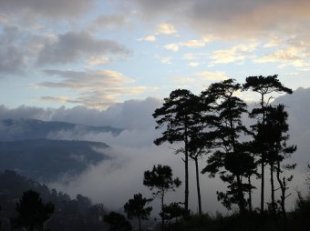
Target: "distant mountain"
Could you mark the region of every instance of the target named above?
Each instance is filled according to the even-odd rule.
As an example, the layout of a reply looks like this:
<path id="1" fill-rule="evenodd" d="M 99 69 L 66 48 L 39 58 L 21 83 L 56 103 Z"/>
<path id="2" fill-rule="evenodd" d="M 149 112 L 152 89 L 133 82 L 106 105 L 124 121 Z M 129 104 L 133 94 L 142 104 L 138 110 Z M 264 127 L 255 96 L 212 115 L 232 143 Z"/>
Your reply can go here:
<path id="1" fill-rule="evenodd" d="M 83 125 L 64 122 L 50 121 L 44 121 L 32 119 L 22 119 L 20 120 L 6 119 L 0 121 L 0 141 L 7 141 L 37 139 L 48 139 L 50 135 L 52 135 L 58 132 L 72 131 L 77 132 L 80 134 L 95 133 L 111 133 L 116 136 L 123 130 L 107 126 L 103 127 L 95 127 Z"/>
<path id="2" fill-rule="evenodd" d="M 101 152 L 109 147 L 104 143 L 81 141 L 48 140 L 40 139 L 36 140 L 24 140 L 18 141 L 0 142 L 0 170 L 4 170 L 8 169 L 13 170 L 27 177 L 45 182 L 56 180 L 64 176 L 73 176 L 81 173 L 87 169 L 91 165 L 95 165 L 108 157 Z"/>

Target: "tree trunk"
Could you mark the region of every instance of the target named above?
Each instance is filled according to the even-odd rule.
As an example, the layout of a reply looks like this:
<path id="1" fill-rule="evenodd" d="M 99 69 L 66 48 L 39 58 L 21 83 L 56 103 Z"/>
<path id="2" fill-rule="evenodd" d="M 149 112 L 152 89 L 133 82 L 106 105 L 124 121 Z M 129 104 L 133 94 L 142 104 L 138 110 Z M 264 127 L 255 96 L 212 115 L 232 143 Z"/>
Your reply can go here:
<path id="1" fill-rule="evenodd" d="M 280 163 L 281 162 L 277 161 L 277 179 L 280 186 L 281 191 L 280 204 L 282 212 L 284 218 L 286 219 L 286 211 L 285 207 L 286 193 L 286 183 L 285 176 L 282 181 L 280 175 L 281 171 L 280 167 Z"/>
<path id="2" fill-rule="evenodd" d="M 276 212 L 275 194 L 273 193 L 275 193 L 274 184 L 274 164 L 272 161 L 270 164 L 270 174 L 271 190 L 271 208 L 272 214 L 275 214 Z"/>
<path id="3" fill-rule="evenodd" d="M 188 140 L 187 125 L 185 125 L 185 134 L 184 132 L 185 144 L 184 150 L 185 158 L 184 162 L 185 164 L 185 198 L 184 203 L 186 214 L 190 213 L 189 212 L 188 204 L 189 194 L 189 174 L 188 167 L 189 161 L 188 144 Z"/>
<path id="4" fill-rule="evenodd" d="M 199 171 L 198 161 L 198 157 L 197 157 L 193 160 L 195 161 L 196 175 L 197 190 L 198 202 L 199 215 L 201 216 L 202 214 L 201 197 L 200 186 Z"/>
<path id="5" fill-rule="evenodd" d="M 251 176 L 249 175 L 248 177 L 249 191 L 248 190 L 249 197 L 248 201 L 249 207 L 249 211 L 252 212 L 252 187 L 251 180 Z"/>
<path id="6" fill-rule="evenodd" d="M 238 193 L 237 191 L 238 199 L 238 204 L 240 212 L 240 214 L 244 214 L 245 213 L 245 209 L 244 196 L 242 190 L 242 183 L 240 175 L 236 175 L 238 188 Z"/>
<path id="7" fill-rule="evenodd" d="M 141 218 L 142 217 L 138 216 L 138 221 L 139 231 L 142 231 L 141 224 Z"/>
<path id="8" fill-rule="evenodd" d="M 161 199 L 161 209 L 162 213 L 161 226 L 161 231 L 164 231 L 164 214 L 163 210 L 164 204 L 164 192 L 162 192 Z"/>
<path id="9" fill-rule="evenodd" d="M 264 170 L 265 164 L 265 155 L 264 150 L 261 154 L 261 208 L 260 213 L 263 214 L 264 212 L 264 202 L 265 180 L 265 168 Z M 264 103 L 264 94 L 262 94 L 261 97 L 261 109 L 263 109 L 265 108 Z M 265 113 L 263 110 L 263 124 L 265 124 Z"/>

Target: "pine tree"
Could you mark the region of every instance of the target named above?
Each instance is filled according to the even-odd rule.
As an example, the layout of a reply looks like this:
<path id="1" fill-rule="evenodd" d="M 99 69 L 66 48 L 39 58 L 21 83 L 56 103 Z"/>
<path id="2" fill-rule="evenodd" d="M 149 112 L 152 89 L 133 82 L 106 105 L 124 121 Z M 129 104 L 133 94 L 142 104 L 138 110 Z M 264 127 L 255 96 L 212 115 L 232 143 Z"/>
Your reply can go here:
<path id="1" fill-rule="evenodd" d="M 51 202 L 44 204 L 38 192 L 30 190 L 25 192 L 24 192 L 22 197 L 16 205 L 16 210 L 18 214 L 17 218 L 12 219 L 13 226 L 18 227 L 25 227 L 29 231 L 35 231 L 33 230 L 43 231 L 44 227 L 44 223 L 50 218 L 54 211 L 54 206 Z"/>
<path id="2" fill-rule="evenodd" d="M 241 85 L 231 79 L 218 83 L 212 84 L 202 95 L 213 98 L 215 112 L 217 117 L 214 124 L 214 129 L 216 150 L 208 159 L 208 165 L 203 169 L 203 173 L 209 172 L 212 177 L 219 172 L 221 179 L 229 184 L 226 193 L 222 192 L 218 192 L 218 198 L 229 210 L 232 204 L 236 203 L 239 207 L 240 213 L 244 213 L 246 208 L 246 201 L 244 195 L 248 190 L 249 185 L 243 182 L 243 179 L 251 169 L 255 169 L 254 159 L 245 150 L 245 144 L 239 140 L 240 136 L 243 133 L 247 134 L 248 132 L 246 128 L 242 123 L 241 118 L 242 114 L 247 112 L 245 103 L 239 98 L 235 96 L 235 93 L 241 89 Z"/>
<path id="3" fill-rule="evenodd" d="M 124 206 L 124 210 L 127 215 L 128 219 L 133 219 L 131 218 L 136 217 L 138 220 L 139 231 L 141 231 L 142 230 L 141 225 L 141 220 L 147 220 L 152 210 L 152 207 L 147 207 L 145 206 L 153 200 L 151 199 L 143 198 L 142 194 L 138 193 L 140 194 L 134 194 L 134 197 L 127 202 Z"/>
<path id="4" fill-rule="evenodd" d="M 161 202 L 161 210 L 163 213 L 165 194 L 169 191 L 175 191 L 175 188 L 179 187 L 181 185 L 181 181 L 177 178 L 173 178 L 172 169 L 168 166 L 157 165 L 157 166 L 154 165 L 152 170 L 150 172 L 149 170 L 144 172 L 144 179 L 143 184 L 148 187 L 153 191 L 153 195 L 160 198 Z M 164 230 L 164 216 L 162 216 L 162 230 Z"/>
<path id="5" fill-rule="evenodd" d="M 185 89 L 178 89 L 171 92 L 169 97 L 164 99 L 163 106 L 155 110 L 153 116 L 156 120 L 157 125 L 156 130 L 165 126 L 165 130 L 162 134 L 162 136 L 154 141 L 155 145 L 159 145 L 164 142 L 175 143 L 179 142 L 183 142 L 184 147 L 176 151 L 184 154 L 185 178 L 185 194 L 184 205 L 186 210 L 188 211 L 189 185 L 189 150 L 190 132 L 197 124 L 197 116 L 199 116 L 199 112 L 197 112 L 197 97 L 189 91 Z"/>
<path id="6" fill-rule="evenodd" d="M 251 117 L 257 119 L 256 124 L 252 126 L 253 129 L 254 139 L 256 143 L 260 136 L 259 132 L 261 132 L 259 126 L 264 127 L 266 116 L 266 110 L 270 102 L 271 97 L 267 96 L 273 93 L 286 93 L 291 94 L 292 90 L 282 85 L 278 78 L 277 74 L 272 76 L 250 76 L 246 78 L 246 82 L 247 83 L 243 84 L 243 89 L 246 90 L 250 89 L 255 92 L 257 92 L 260 96 L 260 106 L 253 109 L 251 113 Z M 256 145 L 257 149 L 255 152 L 259 155 L 259 163 L 261 167 L 261 204 L 260 208 L 262 213 L 264 212 L 265 198 L 265 177 L 266 153 L 268 148 L 264 146 L 264 142 Z M 271 188 L 272 192 L 274 192 L 274 188 Z M 275 204 L 275 202 L 273 201 L 270 203 Z"/>

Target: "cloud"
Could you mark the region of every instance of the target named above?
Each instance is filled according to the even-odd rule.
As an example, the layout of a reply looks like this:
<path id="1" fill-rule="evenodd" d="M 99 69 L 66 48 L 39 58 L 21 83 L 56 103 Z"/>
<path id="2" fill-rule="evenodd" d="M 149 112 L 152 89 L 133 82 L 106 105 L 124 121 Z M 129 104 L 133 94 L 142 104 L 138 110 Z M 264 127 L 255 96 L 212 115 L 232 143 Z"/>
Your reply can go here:
<path id="1" fill-rule="evenodd" d="M 177 31 L 174 25 L 169 23 L 160 23 L 157 27 L 155 31 L 155 35 L 176 35 L 177 33 Z"/>
<path id="2" fill-rule="evenodd" d="M 35 58 L 44 44 L 44 40 L 45 41 L 49 40 L 49 37 L 44 35 L 37 35 L 32 33 L 28 31 L 23 30 L 15 26 L 4 26 L 0 32 L 0 74 L 20 74 L 26 69 L 33 63 Z"/>
<path id="3" fill-rule="evenodd" d="M 67 33 L 59 35 L 56 40 L 48 44 L 42 49 L 38 58 L 38 64 L 63 64 L 72 62 L 77 61 L 84 58 L 94 58 L 110 56 L 115 57 L 119 56 L 123 57 L 129 54 L 129 50 L 128 49 L 114 41 L 110 40 L 97 39 L 90 34 L 86 32 L 67 32 Z"/>
<path id="4" fill-rule="evenodd" d="M 224 80 L 228 79 L 228 76 L 223 72 L 217 72 L 205 71 L 203 72 L 198 73 L 195 75 L 201 78 L 201 79 L 205 79 L 209 81 L 219 82 Z"/>
<path id="5" fill-rule="evenodd" d="M 199 40 L 195 39 L 186 41 L 185 42 L 173 43 L 168 44 L 164 46 L 165 49 L 170 50 L 176 52 L 182 47 L 193 48 L 200 48 L 205 47 L 207 43 L 213 41 L 214 38 L 209 37 L 205 36 L 205 37 Z"/>
<path id="6" fill-rule="evenodd" d="M 199 91 L 197 92 L 199 95 L 199 92 L 207 88 L 211 83 L 221 81 L 222 81 L 229 78 L 228 77 L 224 72 L 214 71 L 202 71 L 204 72 L 199 72 L 192 75 L 191 76 L 181 77 L 176 78 L 173 80 L 177 88 L 185 88 L 187 89 L 189 85 L 190 87 L 196 91 Z"/>
<path id="7" fill-rule="evenodd" d="M 248 0 L 250 1 L 238 0 L 234 1 L 226 0 L 213 1 L 197 0 L 190 1 L 184 0 L 160 0 L 155 2 L 151 0 L 136 0 L 134 1 L 146 18 L 162 16 L 166 17 L 182 24 L 187 24 L 190 28 L 195 30 L 204 34 L 208 33 L 224 35 L 228 37 L 240 37 L 252 35 L 257 35 L 266 32 L 275 31 L 275 29 L 281 30 L 285 24 L 291 25 L 290 28 L 299 27 L 309 20 L 308 10 L 310 5 L 309 1 L 305 0 L 278 0 L 264 1 Z"/>
<path id="8" fill-rule="evenodd" d="M 21 1 L 17 0 L 0 0 L 0 13 L 11 14 L 13 11 L 15 15 L 18 14 L 26 16 L 37 16 L 51 18 L 67 18 L 76 17 L 80 15 L 85 14 L 90 8 L 94 6 L 95 1 L 93 0 L 88 1 L 80 0 L 65 1 L 61 0 L 52 0 L 54 1 L 46 0 L 25 0 Z"/>
<path id="9" fill-rule="evenodd" d="M 237 45 L 227 49 L 222 49 L 212 52 L 211 56 L 212 64 L 219 64 L 226 63 L 241 62 L 250 57 L 257 47 L 257 43 L 252 43 L 244 45 L 246 44 Z"/>
<path id="10" fill-rule="evenodd" d="M 289 65 L 294 66 L 298 68 L 310 68 L 309 57 L 310 59 L 310 54 L 306 49 L 308 48 L 292 46 L 291 47 L 283 48 L 284 49 L 279 49 L 269 54 L 256 58 L 254 61 L 258 63 L 272 63 L 276 62 L 286 66 Z"/>
<path id="11" fill-rule="evenodd" d="M 174 52 L 175 52 L 179 51 L 179 47 L 180 48 L 178 44 L 174 43 L 170 43 L 172 44 L 168 44 L 164 46 L 165 49 L 170 50 Z"/>
<path id="12" fill-rule="evenodd" d="M 172 62 L 172 57 L 168 56 L 156 56 L 156 57 L 161 63 L 166 64 L 171 64 Z"/>
<path id="13" fill-rule="evenodd" d="M 48 81 L 40 83 L 39 86 L 50 88 L 66 88 L 75 91 L 79 96 L 75 98 L 69 98 L 65 96 L 61 97 L 45 96 L 40 99 L 50 101 L 52 100 L 65 102 L 82 105 L 95 108 L 105 107 L 118 101 L 121 96 L 126 95 L 134 95 L 142 92 L 146 89 L 141 86 L 132 86 L 133 80 L 118 72 L 109 70 L 91 71 L 74 71 L 52 70 L 44 70 L 45 73 L 50 76 L 61 78 L 61 81 Z"/>
<path id="14" fill-rule="evenodd" d="M 110 14 L 108 15 L 101 15 L 94 20 L 90 25 L 89 28 L 91 31 L 105 29 L 118 29 L 123 26 L 129 22 L 129 20 L 127 16 L 122 14 Z"/>
<path id="15" fill-rule="evenodd" d="M 6 119 L 10 118 L 15 119 L 37 119 L 47 121 L 58 121 L 89 125 L 90 126 L 110 126 L 125 129 L 129 131 L 134 130 L 142 130 L 155 127 L 155 122 L 152 116 L 155 109 L 161 106 L 161 100 L 154 98 L 147 98 L 143 100 L 129 100 L 111 105 L 104 110 L 93 109 L 80 106 L 69 108 L 62 107 L 55 109 L 49 108 L 45 109 L 36 107 L 22 106 L 11 109 L 4 106 L 0 106 L 0 119 Z M 67 100 L 62 97 L 57 97 L 61 100 Z"/>
<path id="16" fill-rule="evenodd" d="M 139 39 L 137 40 L 140 41 L 155 42 L 156 40 L 156 36 L 154 35 L 147 35 Z"/>
<path id="17" fill-rule="evenodd" d="M 206 62 L 209 59 L 210 55 L 209 53 L 203 53 L 199 52 L 195 53 L 189 52 L 191 53 L 185 53 L 182 57 L 183 60 L 187 61 L 189 66 L 195 67 L 200 65 L 204 62 L 202 61 Z"/>

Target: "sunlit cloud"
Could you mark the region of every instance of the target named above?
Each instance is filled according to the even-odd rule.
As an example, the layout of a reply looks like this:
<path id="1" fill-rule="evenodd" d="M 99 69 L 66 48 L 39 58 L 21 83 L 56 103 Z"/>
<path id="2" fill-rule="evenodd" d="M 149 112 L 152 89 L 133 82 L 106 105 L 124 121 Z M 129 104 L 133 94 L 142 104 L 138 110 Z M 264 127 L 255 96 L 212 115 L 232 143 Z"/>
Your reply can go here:
<path id="1" fill-rule="evenodd" d="M 305 57 L 304 53 L 299 49 L 295 47 L 289 47 L 289 48 L 277 50 L 270 54 L 257 58 L 255 61 L 259 63 L 270 63 L 277 62 L 282 63 L 288 65 L 292 65 L 298 67 L 303 67 L 310 66 L 310 64 L 307 58 L 309 58 L 310 57 Z"/>
<path id="2" fill-rule="evenodd" d="M 174 25 L 169 23 L 162 23 L 158 25 L 155 32 L 156 35 L 176 35 L 177 33 L 177 31 Z"/>
<path id="3" fill-rule="evenodd" d="M 66 88 L 74 91 L 78 96 L 74 98 L 65 96 L 59 97 L 49 96 L 45 96 L 41 98 L 43 100 L 68 102 L 69 103 L 82 105 L 93 108 L 103 108 L 119 101 L 124 95 L 133 96 L 144 92 L 146 88 L 142 86 L 133 86 L 134 81 L 130 78 L 118 72 L 109 70 L 93 71 L 73 71 L 51 70 L 45 70 L 45 73 L 49 76 L 54 76 L 62 79 L 59 81 L 48 81 L 40 83 L 39 85 L 44 87 L 57 89 Z"/>
<path id="4" fill-rule="evenodd" d="M 201 48 L 205 47 L 207 43 L 211 42 L 214 39 L 209 37 L 205 37 L 199 40 L 195 39 L 182 42 L 175 43 L 171 43 L 164 46 L 165 49 L 170 50 L 176 52 L 180 50 L 180 48 L 184 47 L 189 48 Z"/>
<path id="5" fill-rule="evenodd" d="M 251 44 L 243 45 L 245 44 L 237 45 L 236 46 L 226 49 L 222 49 L 214 51 L 211 55 L 212 63 L 213 64 L 231 63 L 236 62 L 241 62 L 243 61 L 253 53 L 257 47 L 257 43 L 249 43 Z"/>
<path id="6" fill-rule="evenodd" d="M 137 40 L 140 41 L 155 42 L 156 40 L 156 36 L 154 35 L 147 35 L 139 39 Z"/>

